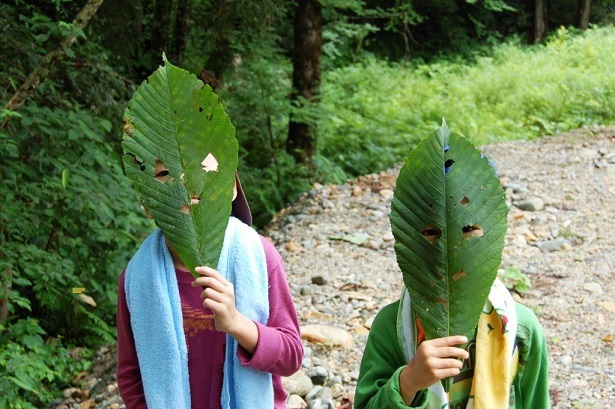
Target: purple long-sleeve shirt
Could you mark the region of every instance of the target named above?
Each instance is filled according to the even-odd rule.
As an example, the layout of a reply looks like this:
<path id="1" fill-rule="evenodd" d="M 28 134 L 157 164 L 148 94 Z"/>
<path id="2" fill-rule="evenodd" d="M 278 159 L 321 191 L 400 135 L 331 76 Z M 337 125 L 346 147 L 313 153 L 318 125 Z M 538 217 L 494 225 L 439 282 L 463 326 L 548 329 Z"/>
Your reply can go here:
<path id="1" fill-rule="evenodd" d="M 256 323 L 259 335 L 256 349 L 251 356 L 239 345 L 237 352 L 239 361 L 244 366 L 271 373 L 273 384 L 275 409 L 286 408 L 286 399 L 288 395 L 282 385 L 281 377 L 291 375 L 300 368 L 303 357 L 303 347 L 301 342 L 298 319 L 288 284 L 281 256 L 270 242 L 261 235 L 261 240 L 265 251 L 269 284 L 269 317 L 267 325 Z M 176 270 L 182 310 L 184 331 L 188 350 L 188 366 L 191 394 L 191 409 L 216 409 L 221 407 L 220 400 L 222 384 L 226 334 L 215 330 L 213 311 L 203 306 L 200 296 L 202 288 L 190 286 L 194 279 L 188 271 Z M 130 323 L 130 314 L 127 307 L 124 286 L 124 272 L 119 280 L 117 324 L 118 332 L 118 362 L 117 377 L 120 393 L 128 409 L 138 409 L 147 408 L 145 400 L 134 339 Z"/>

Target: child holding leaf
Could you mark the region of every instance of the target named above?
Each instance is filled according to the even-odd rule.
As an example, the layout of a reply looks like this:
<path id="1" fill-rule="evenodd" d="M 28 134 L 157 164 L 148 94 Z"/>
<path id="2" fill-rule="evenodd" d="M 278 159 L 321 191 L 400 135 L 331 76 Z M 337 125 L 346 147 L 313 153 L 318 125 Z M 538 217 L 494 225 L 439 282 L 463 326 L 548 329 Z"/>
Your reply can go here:
<path id="1" fill-rule="evenodd" d="M 373 322 L 362 359 L 355 397 L 355 409 L 365 408 L 502 409 L 546 409 L 550 407 L 548 387 L 548 366 L 546 344 L 541 326 L 531 310 L 513 300 L 509 292 L 496 277 L 501 258 L 507 224 L 507 212 L 504 193 L 489 161 L 462 137 L 451 133 L 444 123 L 432 136 L 425 139 L 412 151 L 399 175 L 392 205 L 391 221 L 398 264 L 402 272 L 405 288 L 399 300 L 382 308 Z"/>
<path id="2" fill-rule="evenodd" d="M 118 386 L 127 408 L 216 408 L 231 409 L 254 408 L 286 408 L 287 393 L 282 386 L 281 377 L 291 375 L 300 368 L 303 356 L 298 320 L 281 257 L 273 245 L 250 227 L 252 221 L 249 207 L 236 173 L 237 147 L 233 128 L 211 89 L 185 71 L 173 66 L 165 60 L 165 64 L 143 83 L 130 101 L 124 117 L 124 166 L 148 213 L 154 218 L 159 229 L 147 237 L 120 276 L 118 300 Z"/>

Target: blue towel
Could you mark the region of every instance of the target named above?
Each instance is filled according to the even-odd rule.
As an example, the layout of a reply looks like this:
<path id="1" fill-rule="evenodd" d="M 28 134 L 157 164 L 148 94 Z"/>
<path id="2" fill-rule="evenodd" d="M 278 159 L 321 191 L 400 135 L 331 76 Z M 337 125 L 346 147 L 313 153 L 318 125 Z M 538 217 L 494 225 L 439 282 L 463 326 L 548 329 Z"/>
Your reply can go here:
<path id="1" fill-rule="evenodd" d="M 179 295 L 173 262 L 161 231 L 157 230 L 146 239 L 126 268 L 125 290 L 147 403 L 150 409 L 165 408 L 190 408 L 190 393 L 188 376 L 187 353 Z M 234 285 L 237 310 L 249 318 L 266 325 L 269 315 L 268 292 L 268 280 L 265 254 L 258 233 L 232 216 L 228 224 L 217 270 Z M 221 401 L 223 409 L 254 408 L 273 408 L 273 390 L 271 374 L 242 366 L 237 359 L 237 342 L 227 334 L 227 340 Z"/>
<path id="2" fill-rule="evenodd" d="M 173 261 L 165 241 L 162 231 L 158 229 L 145 240 L 126 268 L 125 279 L 126 302 L 130 313 L 130 318 L 140 369 L 144 392 L 148 408 L 152 409 L 163 408 L 190 408 L 191 404 L 188 372 L 187 349 L 183 327 L 183 322 L 177 280 Z"/>
<path id="3" fill-rule="evenodd" d="M 235 218 L 231 217 L 225 236 L 224 243 L 218 265 L 218 271 L 229 281 L 234 284 L 236 307 L 240 313 L 252 320 L 263 324 L 267 323 L 269 316 L 268 287 L 268 279 L 265 253 L 259 236 L 255 230 Z M 269 409 L 274 407 L 272 375 L 269 373 L 242 366 L 237 357 L 237 341 L 227 334 L 226 350 L 222 391 L 222 409 L 262 408 Z"/>

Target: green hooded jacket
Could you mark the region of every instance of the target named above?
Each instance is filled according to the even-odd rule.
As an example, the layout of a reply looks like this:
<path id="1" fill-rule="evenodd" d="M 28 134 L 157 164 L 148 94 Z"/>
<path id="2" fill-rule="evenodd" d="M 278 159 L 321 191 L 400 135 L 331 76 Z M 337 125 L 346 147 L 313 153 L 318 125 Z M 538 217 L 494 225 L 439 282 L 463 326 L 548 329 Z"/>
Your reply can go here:
<path id="1" fill-rule="evenodd" d="M 406 364 L 401 346 L 399 345 L 396 326 L 399 300 L 382 309 L 377 315 L 372 325 L 362 359 L 355 397 L 354 409 L 384 409 L 409 408 L 404 403 L 400 393 L 399 374 Z M 519 350 L 518 368 L 511 389 L 508 409 L 550 409 L 548 383 L 548 364 L 546 343 L 541 325 L 533 312 L 528 308 L 515 302 L 518 322 L 516 339 Z M 465 409 L 470 393 L 473 371 L 474 351 L 472 340 L 469 344 L 470 358 L 464 366 L 461 373 L 456 377 L 452 388 L 456 391 L 457 400 L 449 403 L 448 409 Z M 418 393 L 414 401 L 414 408 L 429 409 L 430 391 L 424 390 Z"/>

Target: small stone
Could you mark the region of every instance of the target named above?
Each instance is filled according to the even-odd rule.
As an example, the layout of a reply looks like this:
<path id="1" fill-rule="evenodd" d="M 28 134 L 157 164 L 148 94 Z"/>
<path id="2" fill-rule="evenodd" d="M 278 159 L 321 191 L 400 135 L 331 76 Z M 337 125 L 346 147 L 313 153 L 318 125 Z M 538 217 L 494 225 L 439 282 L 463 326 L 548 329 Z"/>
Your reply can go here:
<path id="1" fill-rule="evenodd" d="M 582 288 L 589 292 L 597 294 L 601 294 L 603 291 L 601 285 L 598 283 L 585 283 Z"/>
<path id="2" fill-rule="evenodd" d="M 394 191 L 390 189 L 381 189 L 379 193 L 381 197 L 385 198 L 386 199 L 390 199 L 393 197 L 394 193 Z"/>
<path id="3" fill-rule="evenodd" d="M 63 391 L 62 396 L 65 398 L 69 398 L 78 396 L 82 394 L 82 392 L 79 388 L 71 387 L 72 388 L 68 388 Z"/>
<path id="4" fill-rule="evenodd" d="M 324 285 L 328 282 L 327 281 L 323 276 L 312 276 L 311 279 L 312 284 L 319 285 Z"/>
<path id="5" fill-rule="evenodd" d="M 319 385 L 315 385 L 305 396 L 305 400 L 308 404 L 315 399 L 320 390 L 322 390 L 323 386 Z"/>
<path id="6" fill-rule="evenodd" d="M 287 250 L 292 253 L 297 253 L 303 251 L 304 251 L 304 249 L 301 245 L 301 244 L 296 242 L 290 241 L 292 242 L 288 242 L 285 246 L 286 250 Z"/>
<path id="7" fill-rule="evenodd" d="M 394 236 L 391 231 L 387 231 L 382 237 L 382 240 L 386 242 L 390 242 L 395 240 Z"/>
<path id="8" fill-rule="evenodd" d="M 326 198 L 323 198 L 321 203 L 323 208 L 327 209 L 332 208 L 336 207 L 335 206 L 333 202 Z"/>
<path id="9" fill-rule="evenodd" d="M 324 325 L 307 325 L 301 327 L 301 338 L 309 342 L 317 343 L 334 346 L 340 346 L 346 348 L 352 348 L 353 342 L 353 338 L 350 333 L 340 328 Z"/>
<path id="10" fill-rule="evenodd" d="M 289 394 L 296 394 L 300 396 L 305 396 L 314 386 L 310 378 L 306 374 L 303 370 L 299 370 L 294 374 L 288 377 L 283 377 L 282 382 L 284 387 Z"/>
<path id="11" fill-rule="evenodd" d="M 313 383 L 313 384 L 318 385 L 323 385 L 328 376 L 328 371 L 324 368 L 320 366 L 315 366 L 317 367 L 308 368 L 306 371 L 307 376 L 309 376 Z"/>
<path id="12" fill-rule="evenodd" d="M 332 394 L 334 399 L 338 399 L 342 397 L 346 396 L 347 392 L 345 387 L 341 384 L 339 383 L 335 383 L 329 388 L 331 388 Z"/>
<path id="13" fill-rule="evenodd" d="M 543 199 L 539 198 L 532 198 L 518 203 L 517 206 L 520 209 L 526 211 L 539 211 L 543 209 L 544 207 L 544 203 Z"/>
<path id="14" fill-rule="evenodd" d="M 296 394 L 292 394 L 288 397 L 287 402 L 287 409 L 307 409 L 307 405 L 305 401 L 304 401 L 302 397 Z"/>
<path id="15" fill-rule="evenodd" d="M 602 302 L 598 302 L 597 305 L 606 310 L 611 312 L 615 312 L 615 302 L 609 301 L 606 301 Z"/>
<path id="16" fill-rule="evenodd" d="M 557 358 L 557 362 L 565 366 L 570 366 L 572 363 L 572 357 L 569 355 L 564 355 Z"/>
<path id="17" fill-rule="evenodd" d="M 79 409 L 91 409 L 95 407 L 95 403 L 94 400 L 90 399 L 89 400 L 79 403 Z"/>
<path id="18" fill-rule="evenodd" d="M 552 240 L 535 243 L 537 247 L 544 252 L 551 252 L 563 249 L 568 246 L 569 248 L 571 245 L 569 241 L 565 239 L 556 239 Z"/>
<path id="19" fill-rule="evenodd" d="M 364 301 L 370 301 L 374 298 L 364 293 L 353 291 L 348 291 L 344 293 L 344 294 L 348 296 L 349 299 L 352 299 Z"/>

